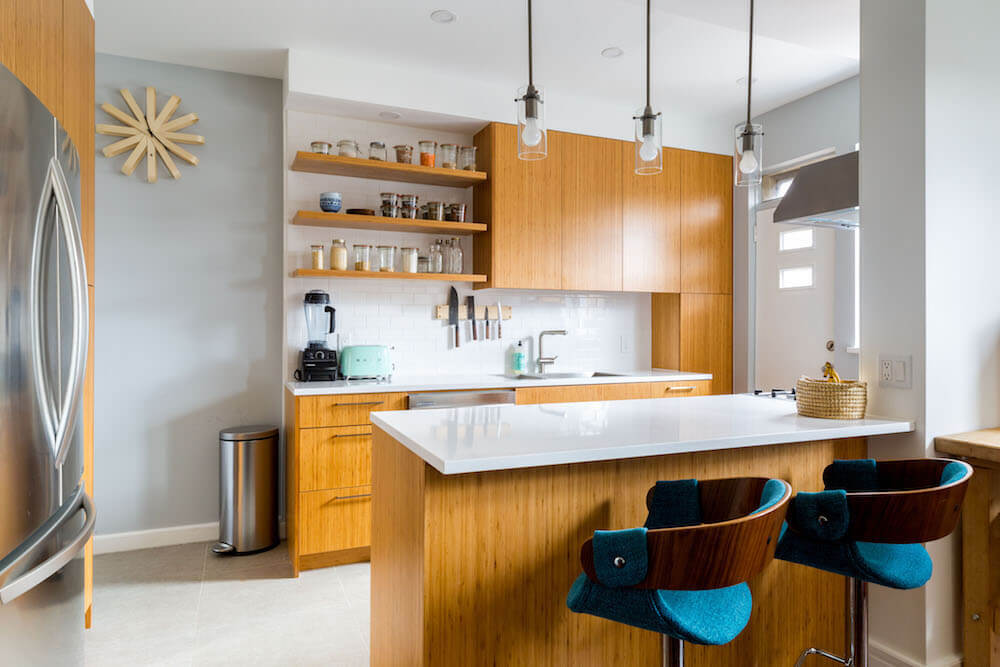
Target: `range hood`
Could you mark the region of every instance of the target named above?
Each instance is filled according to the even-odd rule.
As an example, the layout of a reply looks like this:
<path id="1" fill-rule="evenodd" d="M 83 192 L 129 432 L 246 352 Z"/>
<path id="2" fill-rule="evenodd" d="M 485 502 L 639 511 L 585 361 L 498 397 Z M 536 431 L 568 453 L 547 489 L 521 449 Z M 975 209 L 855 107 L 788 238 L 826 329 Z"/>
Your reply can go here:
<path id="1" fill-rule="evenodd" d="M 787 191 L 775 209 L 772 220 L 776 223 L 784 223 L 852 229 L 859 226 L 859 151 L 849 153 L 802 167 L 795 175 Z"/>

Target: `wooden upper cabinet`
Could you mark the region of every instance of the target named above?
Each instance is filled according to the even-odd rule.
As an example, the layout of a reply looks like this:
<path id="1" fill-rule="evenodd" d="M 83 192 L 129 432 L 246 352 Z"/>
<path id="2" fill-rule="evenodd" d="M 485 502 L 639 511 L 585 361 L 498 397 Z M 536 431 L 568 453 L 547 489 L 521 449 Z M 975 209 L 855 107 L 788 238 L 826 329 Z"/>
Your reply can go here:
<path id="1" fill-rule="evenodd" d="M 562 171 L 562 226 L 561 230 L 562 274 L 561 288 L 565 290 L 593 290 L 622 291 L 622 150 L 618 141 L 609 139 L 550 131 L 550 159 Z"/>
<path id="2" fill-rule="evenodd" d="M 689 151 L 681 151 L 681 205 L 680 209 L 681 251 L 680 291 L 684 293 L 732 294 L 732 254 L 733 250 L 732 227 L 732 158 L 727 156 Z"/>
<path id="3" fill-rule="evenodd" d="M 634 160 L 634 143 L 621 141 L 622 159 L 623 287 L 624 291 L 651 292 L 680 292 L 681 243 L 680 224 L 681 196 L 681 157 L 683 150 L 663 148 L 663 171 L 656 175 L 636 175 L 632 167 Z"/>
<path id="4" fill-rule="evenodd" d="M 561 253 L 562 181 L 561 163 L 552 156 L 562 150 L 562 139 L 556 132 L 549 132 L 548 142 L 549 158 L 535 161 L 520 160 L 517 156 L 516 126 L 492 122 L 475 136 L 480 168 L 488 171 L 488 181 L 475 186 L 473 208 L 476 221 L 488 223 L 488 231 L 474 236 L 474 272 L 487 274 L 488 281 L 476 287 L 560 289 L 562 285 Z"/>

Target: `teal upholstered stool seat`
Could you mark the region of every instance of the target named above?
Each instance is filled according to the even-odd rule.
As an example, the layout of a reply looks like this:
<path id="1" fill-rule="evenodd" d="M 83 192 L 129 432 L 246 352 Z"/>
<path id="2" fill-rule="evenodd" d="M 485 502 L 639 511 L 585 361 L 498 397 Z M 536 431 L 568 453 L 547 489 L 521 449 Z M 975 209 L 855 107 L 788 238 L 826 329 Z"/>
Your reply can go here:
<path id="1" fill-rule="evenodd" d="M 585 570 L 573 583 L 566 600 L 569 609 L 659 633 L 674 640 L 706 645 L 720 645 L 732 641 L 747 626 L 752 610 L 752 597 L 746 581 L 771 560 L 791 494 L 790 485 L 778 479 L 740 478 L 723 480 L 657 482 L 647 496 L 648 517 L 643 528 L 596 532 L 584 545 L 580 556 Z M 718 553 L 737 554 L 730 560 L 706 557 Z"/>
<path id="2" fill-rule="evenodd" d="M 848 578 L 848 598 L 852 637 L 849 657 L 841 658 L 814 648 L 802 653 L 799 664 L 811 653 L 850 665 L 867 666 L 867 582 L 898 589 L 921 588 L 930 578 L 933 570 L 931 558 L 922 543 L 943 537 L 955 528 L 972 468 L 965 463 L 943 459 L 917 459 L 877 462 L 871 459 L 832 462 L 823 472 L 825 491 L 815 493 L 800 492 L 791 500 L 775 558 L 843 575 Z"/>

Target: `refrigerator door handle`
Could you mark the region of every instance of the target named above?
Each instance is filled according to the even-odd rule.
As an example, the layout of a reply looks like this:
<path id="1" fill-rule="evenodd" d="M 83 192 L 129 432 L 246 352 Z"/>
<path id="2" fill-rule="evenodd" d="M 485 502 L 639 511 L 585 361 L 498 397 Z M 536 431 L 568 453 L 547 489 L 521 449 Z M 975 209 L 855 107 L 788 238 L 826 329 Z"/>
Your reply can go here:
<path id="1" fill-rule="evenodd" d="M 93 534 L 96 521 L 96 513 L 92 502 L 81 484 L 72 499 L 66 503 L 25 541 L 0 562 L 0 578 L 32 556 L 61 528 L 81 509 L 85 512 L 86 520 L 80 531 L 57 552 L 49 558 L 18 577 L 0 587 L 0 604 L 8 604 L 17 598 L 43 582 L 71 562 Z"/>
<path id="2" fill-rule="evenodd" d="M 68 185 L 58 160 L 54 157 L 50 160 L 36 221 L 31 268 L 31 319 L 35 382 L 46 435 L 55 459 L 55 468 L 61 468 L 68 454 L 79 409 L 85 374 L 89 331 L 89 311 L 85 257 L 80 230 Z M 41 352 L 43 343 L 41 330 L 42 252 L 45 230 L 45 214 L 53 201 L 56 207 L 56 217 L 66 243 L 72 296 L 72 310 L 71 355 L 67 373 L 68 385 L 58 405 L 42 367 Z"/>

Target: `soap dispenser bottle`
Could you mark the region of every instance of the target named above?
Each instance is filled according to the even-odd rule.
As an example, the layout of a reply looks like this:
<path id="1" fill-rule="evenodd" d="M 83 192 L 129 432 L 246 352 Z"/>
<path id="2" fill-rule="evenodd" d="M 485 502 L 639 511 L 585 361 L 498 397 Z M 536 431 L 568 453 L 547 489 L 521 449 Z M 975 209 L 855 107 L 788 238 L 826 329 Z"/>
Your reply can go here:
<path id="1" fill-rule="evenodd" d="M 511 368 L 514 375 L 518 376 L 524 374 L 526 371 L 526 361 L 523 344 L 523 340 L 518 340 L 517 345 L 512 348 L 511 363 Z"/>

